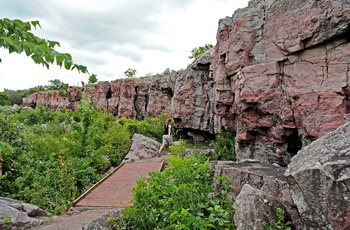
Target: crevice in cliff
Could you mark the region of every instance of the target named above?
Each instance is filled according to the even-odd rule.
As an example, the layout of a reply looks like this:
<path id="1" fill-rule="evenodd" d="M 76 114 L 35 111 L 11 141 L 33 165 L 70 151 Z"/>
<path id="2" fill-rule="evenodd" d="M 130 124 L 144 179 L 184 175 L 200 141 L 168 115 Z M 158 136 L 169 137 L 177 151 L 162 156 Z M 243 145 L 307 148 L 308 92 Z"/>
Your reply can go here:
<path id="1" fill-rule="evenodd" d="M 196 143 L 203 143 L 209 140 L 215 140 L 215 134 L 209 132 L 196 129 L 188 128 L 177 128 L 176 131 L 176 136 L 177 136 L 181 139 L 186 141 L 187 140 Z M 178 119 L 174 119 L 175 123 L 182 119 L 176 118 Z"/>
<path id="2" fill-rule="evenodd" d="M 143 112 L 141 107 L 140 109 L 137 105 L 138 105 L 138 102 L 139 98 L 143 99 L 141 98 L 139 94 L 139 86 L 135 86 L 134 91 L 135 89 L 135 92 L 133 100 L 133 105 L 134 111 L 133 111 L 135 116 L 137 120 L 143 120 L 144 118 L 144 110 Z"/>
<path id="3" fill-rule="evenodd" d="M 147 95 L 149 94 L 145 95 L 145 109 L 144 107 L 146 113 L 147 111 L 147 110 L 149 102 L 149 95 Z"/>
<path id="4" fill-rule="evenodd" d="M 342 35 L 339 37 L 342 38 L 347 40 L 347 44 L 348 43 L 350 42 L 350 24 L 347 26 L 349 27 L 346 32 Z"/>
<path id="5" fill-rule="evenodd" d="M 209 71 L 210 69 L 210 67 L 211 63 L 199 63 L 194 67 L 192 67 L 192 69 L 197 70 L 205 71 Z"/>
<path id="6" fill-rule="evenodd" d="M 348 27 L 344 33 L 335 35 L 328 38 L 318 43 L 311 45 L 307 43 L 309 43 L 313 41 L 313 37 L 308 37 L 301 40 L 300 42 L 303 49 L 293 52 L 289 53 L 290 55 L 293 54 L 297 54 L 305 51 L 306 50 L 314 49 L 315 48 L 324 46 L 330 43 L 330 42 L 334 42 L 336 40 L 340 40 L 345 39 L 349 44 L 350 40 L 350 25 L 349 23 Z"/>
<path id="7" fill-rule="evenodd" d="M 290 155 L 292 157 L 296 155 L 299 150 L 301 150 L 302 146 L 302 142 L 297 128 L 293 128 L 295 129 L 287 129 L 286 128 L 287 132 L 285 132 L 290 134 L 287 136 L 283 136 L 287 139 L 285 141 L 287 144 L 287 151 Z"/>
<path id="8" fill-rule="evenodd" d="M 107 92 L 106 95 L 106 103 L 107 103 L 106 107 L 108 110 L 109 106 L 109 99 L 113 98 L 112 97 L 111 85 L 110 84 Z"/>
<path id="9" fill-rule="evenodd" d="M 109 87 L 107 93 L 106 94 L 106 98 L 107 100 L 111 98 L 112 98 L 112 94 L 111 87 Z"/>
<path id="10" fill-rule="evenodd" d="M 344 97 L 343 101 L 343 105 L 345 110 L 345 113 L 348 114 L 350 113 L 350 90 L 349 86 L 347 86 L 342 89 L 342 93 L 337 93 Z"/>
<path id="11" fill-rule="evenodd" d="M 296 125 L 295 114 L 295 112 L 293 106 L 293 100 L 298 100 L 299 96 L 295 96 L 295 98 L 293 98 L 287 94 L 289 93 L 284 89 L 285 85 L 284 79 L 288 76 L 284 73 L 285 61 L 280 61 L 282 62 L 277 62 L 277 72 L 279 79 L 279 85 L 282 95 L 288 103 L 292 113 L 293 124 Z"/>
<path id="12" fill-rule="evenodd" d="M 296 155 L 299 150 L 301 150 L 301 149 L 303 145 L 301 136 L 299 135 L 299 131 L 296 124 L 295 113 L 294 109 L 293 104 L 295 100 L 298 100 L 299 96 L 295 96 L 295 99 L 290 96 L 285 88 L 285 78 L 287 77 L 284 71 L 285 63 L 285 61 L 280 61 L 282 62 L 278 62 L 277 68 L 279 77 L 279 84 L 281 92 L 284 98 L 287 102 L 292 113 L 291 119 L 292 118 L 293 125 L 297 128 L 285 128 L 285 133 L 282 137 L 284 138 L 284 142 L 287 143 L 287 154 L 284 158 L 284 163 L 288 165 L 290 161 L 290 158 Z"/>
<path id="13" fill-rule="evenodd" d="M 139 119 L 140 114 L 140 110 L 139 112 L 137 107 L 138 91 L 138 86 L 134 86 L 136 87 L 134 88 L 135 92 L 133 100 L 133 104 L 134 112 L 136 119 Z"/>

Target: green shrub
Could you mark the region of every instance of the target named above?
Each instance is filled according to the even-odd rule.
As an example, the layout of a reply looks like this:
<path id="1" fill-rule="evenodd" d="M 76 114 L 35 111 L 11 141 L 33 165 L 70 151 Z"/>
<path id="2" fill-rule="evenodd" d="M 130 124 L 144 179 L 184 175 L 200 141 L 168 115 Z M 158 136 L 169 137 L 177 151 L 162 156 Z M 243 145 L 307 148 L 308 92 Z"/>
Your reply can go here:
<path id="1" fill-rule="evenodd" d="M 6 216 L 2 218 L 0 218 L 0 229 L 2 229 L 2 227 L 6 229 L 6 228 L 10 227 L 11 221 L 12 223 L 12 218 L 10 216 Z"/>
<path id="2" fill-rule="evenodd" d="M 129 150 L 132 136 L 138 129 L 150 137 L 158 136 L 167 115 L 162 115 L 157 118 L 150 118 L 142 122 L 131 119 L 123 118 L 117 120 L 105 110 L 96 110 L 91 100 L 85 100 L 79 107 L 77 112 L 65 109 L 60 112 L 55 112 L 46 107 L 40 106 L 36 109 L 29 109 L 23 110 L 19 107 L 0 106 L 0 163 L 1 170 L 0 181 L 0 196 L 8 197 L 34 204 L 54 214 L 59 214 L 65 211 L 77 197 L 104 176 L 96 173 L 111 163 L 115 167 L 120 164 Z"/>
<path id="3" fill-rule="evenodd" d="M 133 189 L 133 206 L 123 210 L 123 216 L 111 219 L 115 229 L 233 229 L 235 228 L 232 216 L 234 210 L 232 206 L 233 201 L 224 196 L 212 197 L 210 195 L 213 191 L 213 172 L 209 170 L 208 163 L 208 159 L 201 154 L 197 158 L 192 155 L 184 158 L 174 157 L 169 157 L 169 167 L 161 172 L 154 172 L 150 173 L 150 178 L 143 178 L 138 180 L 137 184 Z M 229 186 L 222 186 L 223 190 L 229 188 Z M 219 193 L 224 195 L 228 192 L 223 192 Z"/>
<path id="4" fill-rule="evenodd" d="M 137 133 L 148 137 L 156 140 L 159 142 L 161 142 L 162 141 L 163 129 L 164 122 L 159 118 L 153 118 L 149 117 L 137 123 L 137 130 L 136 128 Z"/>
<path id="5" fill-rule="evenodd" d="M 179 142 L 171 146 L 169 146 L 169 152 L 175 156 L 180 157 L 180 156 L 184 156 L 184 155 L 186 151 L 186 143 L 182 140 L 179 141 Z"/>
<path id="6" fill-rule="evenodd" d="M 236 160 L 235 147 L 235 137 L 232 132 L 223 131 L 216 135 L 216 139 L 214 143 L 214 149 L 218 154 L 218 160 L 230 160 L 234 161 Z"/>

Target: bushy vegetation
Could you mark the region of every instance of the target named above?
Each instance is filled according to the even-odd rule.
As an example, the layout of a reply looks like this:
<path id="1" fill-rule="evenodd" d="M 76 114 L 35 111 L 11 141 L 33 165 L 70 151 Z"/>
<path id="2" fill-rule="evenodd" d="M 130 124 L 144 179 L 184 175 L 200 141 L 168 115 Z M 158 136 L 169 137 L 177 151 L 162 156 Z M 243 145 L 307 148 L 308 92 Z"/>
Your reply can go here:
<path id="1" fill-rule="evenodd" d="M 217 180 L 222 182 L 222 188 L 218 195 L 214 197 L 211 195 L 213 191 L 213 173 L 209 168 L 209 159 L 202 154 L 190 154 L 189 156 L 182 158 L 174 156 L 169 157 L 169 165 L 163 172 L 151 172 L 149 178 L 145 178 L 139 179 L 133 190 L 133 206 L 123 210 L 123 215 L 109 220 L 113 223 L 114 229 L 218 229 L 235 229 L 233 218 L 233 200 L 227 198 L 226 195 L 230 188 L 228 180 L 223 177 L 218 177 Z"/>
<path id="2" fill-rule="evenodd" d="M 37 205 L 42 208 L 55 214 L 63 213 L 78 196 L 104 176 L 105 169 L 111 166 L 118 166 L 129 150 L 132 135 L 136 132 L 153 137 L 160 136 L 162 125 L 166 118 L 166 114 L 156 118 L 149 118 L 141 122 L 131 119 L 123 118 L 117 119 L 105 110 L 96 110 L 91 101 L 84 99 L 76 112 L 65 110 L 58 112 L 52 111 L 47 107 L 39 106 L 35 109 L 25 109 L 18 107 L 0 106 L 0 195 L 16 199 Z"/>
<path id="3" fill-rule="evenodd" d="M 168 151 L 173 155 L 179 157 L 184 156 L 184 155 L 186 151 L 186 144 L 183 140 L 179 140 L 179 142 L 175 145 L 169 146 L 169 150 Z"/>
<path id="4" fill-rule="evenodd" d="M 218 159 L 221 160 L 230 160 L 234 161 L 236 160 L 235 147 L 235 137 L 233 133 L 225 131 L 223 131 L 216 135 L 216 139 L 214 143 L 214 149 L 218 154 Z"/>
<path id="5" fill-rule="evenodd" d="M 129 150 L 132 134 L 138 133 L 161 141 L 164 123 L 169 114 L 163 114 L 158 117 L 149 117 L 142 121 L 125 118 L 117 119 L 105 110 L 96 110 L 91 100 L 83 99 L 76 112 L 64 109 L 60 113 L 39 105 L 36 109 L 29 108 L 25 109 L 19 106 L 0 106 L 0 196 L 8 197 L 34 204 L 54 214 L 59 214 L 67 210 L 74 200 L 104 176 L 106 167 L 119 165 Z M 169 150 L 173 153 L 168 162 L 169 166 L 162 172 L 152 173 L 150 179 L 141 179 L 133 190 L 134 198 L 134 205 L 125 210 L 123 218 L 115 219 L 115 225 L 127 229 L 131 226 L 141 229 L 204 229 L 227 229 L 234 229 L 232 217 L 233 210 L 231 201 L 224 196 L 230 189 L 223 178 L 219 178 L 223 184 L 221 193 L 215 197 L 211 197 L 213 190 L 213 173 L 208 166 L 208 159 L 197 152 L 187 157 L 183 154 L 186 149 L 185 142 L 180 140 L 178 145 L 171 146 Z M 221 133 L 218 137 L 215 144 L 222 157 L 231 155 L 234 148 L 234 138 L 227 133 Z"/>
<path id="6" fill-rule="evenodd" d="M 212 44 L 206 44 L 203 46 L 196 47 L 191 50 L 191 56 L 188 57 L 191 59 L 196 58 L 198 56 L 204 53 L 214 47 L 213 46 Z"/>

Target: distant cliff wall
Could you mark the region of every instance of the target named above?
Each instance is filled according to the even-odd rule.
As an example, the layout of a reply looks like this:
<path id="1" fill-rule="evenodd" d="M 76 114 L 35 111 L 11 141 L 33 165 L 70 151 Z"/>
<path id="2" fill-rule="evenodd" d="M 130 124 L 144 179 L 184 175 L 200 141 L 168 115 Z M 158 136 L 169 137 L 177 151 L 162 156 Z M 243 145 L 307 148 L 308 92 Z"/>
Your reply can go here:
<path id="1" fill-rule="evenodd" d="M 157 116 L 165 112 L 170 112 L 171 101 L 174 91 L 175 80 L 179 72 L 166 70 L 163 74 L 159 74 L 149 78 L 135 78 L 119 79 L 109 82 L 107 81 L 99 82 L 93 86 L 87 87 L 68 87 L 68 97 L 63 97 L 57 92 L 40 92 L 23 99 L 23 106 L 29 106 L 34 108 L 39 104 L 51 107 L 51 109 L 59 111 L 63 108 L 67 108 L 75 111 L 80 103 L 84 92 L 86 98 L 91 99 L 94 103 L 97 109 L 106 109 L 117 117 L 122 117 L 142 119 L 148 116 Z"/>

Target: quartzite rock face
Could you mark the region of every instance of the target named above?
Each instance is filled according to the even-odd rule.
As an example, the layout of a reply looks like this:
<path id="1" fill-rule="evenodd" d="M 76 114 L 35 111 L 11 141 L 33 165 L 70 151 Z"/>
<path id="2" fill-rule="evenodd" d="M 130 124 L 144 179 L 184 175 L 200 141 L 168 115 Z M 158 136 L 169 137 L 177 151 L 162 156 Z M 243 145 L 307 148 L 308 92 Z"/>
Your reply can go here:
<path id="1" fill-rule="evenodd" d="M 308 229 L 350 229 L 350 130 L 350 123 L 347 123 L 336 130 L 320 138 L 299 151 L 297 155 L 293 157 L 285 173 L 287 180 L 290 185 L 292 192 L 292 198 L 298 209 L 303 220 L 307 225 Z"/>
<path id="2" fill-rule="evenodd" d="M 211 119 L 212 121 L 211 113 L 212 115 L 211 98 L 210 98 L 213 86 L 213 80 L 210 74 L 209 69 L 210 62 L 209 61 L 210 55 L 209 51 L 202 56 L 198 58 L 176 79 L 174 96 L 173 96 L 171 108 L 171 114 L 173 115 L 178 128 L 186 128 L 203 131 L 212 132 L 213 128 Z"/>
<path id="3" fill-rule="evenodd" d="M 197 134 L 203 132 L 211 134 L 226 130 L 236 133 L 237 160 L 257 159 L 263 162 L 287 165 L 289 161 L 301 148 L 350 120 L 350 94 L 349 83 L 350 61 L 350 2 L 342 0 L 325 1 L 303 0 L 251 0 L 248 7 L 236 11 L 232 16 L 220 20 L 217 35 L 217 43 L 214 48 L 199 57 L 184 71 L 166 71 L 160 76 L 144 79 L 122 79 L 109 82 L 101 82 L 93 87 L 77 88 L 70 88 L 68 99 L 61 97 L 56 93 L 38 93 L 23 100 L 23 105 L 35 107 L 39 103 L 58 110 L 64 106 L 75 110 L 80 102 L 83 92 L 95 102 L 99 108 L 106 108 L 117 117 L 130 117 L 142 119 L 150 115 L 156 116 L 164 112 L 170 113 L 174 118 L 179 128 Z"/>
<path id="4" fill-rule="evenodd" d="M 343 230 L 350 229 L 350 195 L 349 191 L 350 185 L 350 121 L 334 131 L 323 136 L 302 149 L 292 159 L 287 168 L 252 161 L 230 162 L 218 162 L 215 169 L 215 175 L 225 175 L 231 183 L 231 190 L 228 196 L 235 199 L 234 206 L 236 210 L 234 217 L 238 230 L 253 229 L 263 229 L 258 227 L 269 225 L 272 221 L 276 221 L 273 210 L 278 207 L 283 209 L 286 215 L 292 222 L 295 229 L 332 229 Z M 215 182 L 215 191 L 218 192 L 220 188 L 220 182 Z"/>
<path id="5" fill-rule="evenodd" d="M 230 182 L 231 186 L 231 190 L 227 195 L 235 200 L 234 206 L 236 210 L 235 214 L 235 222 L 242 227 L 237 229 L 260 229 L 261 225 L 266 226 L 272 223 L 272 218 L 266 218 L 266 215 L 271 216 L 270 214 L 261 212 L 261 209 L 265 209 L 266 204 L 268 207 L 269 202 L 256 202 L 260 196 L 271 197 L 267 200 L 276 200 L 271 203 L 271 207 L 265 210 L 273 210 L 274 215 L 272 215 L 274 218 L 276 213 L 276 208 L 282 205 L 286 213 L 292 220 L 295 226 L 302 226 L 302 220 L 292 199 L 292 193 L 284 175 L 286 169 L 282 167 L 255 161 L 230 162 L 219 161 L 215 170 L 215 176 L 224 175 Z M 221 184 L 215 183 L 215 191 L 218 192 Z M 254 188 L 253 193 L 249 188 L 243 189 L 247 186 Z M 255 201 L 256 209 L 252 208 L 254 205 Z M 250 215 L 250 219 L 244 218 Z M 255 189 L 260 191 L 255 193 Z M 258 194 L 258 198 L 254 196 Z M 278 204 L 277 206 L 272 204 Z"/>
<path id="6" fill-rule="evenodd" d="M 38 92 L 23 99 L 23 105 L 35 108 L 38 104 L 51 107 L 51 109 L 59 111 L 63 108 L 67 108 L 76 111 L 84 95 L 86 99 L 91 99 L 97 109 L 106 109 L 118 118 L 122 117 L 142 119 L 149 116 L 157 116 L 163 113 L 170 113 L 171 100 L 173 95 L 175 82 L 178 72 L 166 70 L 163 74 L 143 79 L 132 78 L 124 79 L 119 79 L 109 82 L 105 81 L 99 82 L 95 85 L 82 88 L 80 87 L 69 87 L 67 91 L 69 96 L 63 97 L 57 91 L 47 92 Z"/>
<path id="7" fill-rule="evenodd" d="M 278 220 L 276 209 L 279 208 L 283 210 L 283 205 L 277 200 L 272 197 L 266 193 L 247 184 L 245 184 L 237 198 L 235 200 L 234 205 L 235 209 L 234 220 L 237 230 L 260 230 Z"/>
<path id="8" fill-rule="evenodd" d="M 301 148 L 350 120 L 349 111 L 349 93 L 348 80 L 350 60 L 350 1 L 276 0 L 265 1 L 250 1 L 248 8 L 237 10 L 233 16 L 220 20 L 216 44 L 210 57 L 206 57 L 204 62 L 196 60 L 176 82 L 173 107 L 173 116 L 181 118 L 184 128 L 198 129 L 216 133 L 223 129 L 237 133 L 237 156 L 239 160 L 252 158 L 271 163 L 287 164 L 291 156 L 295 155 Z M 195 68 L 205 65 L 210 69 Z M 210 114 L 201 115 L 202 110 Z M 199 98 L 197 92 L 202 92 Z"/>

